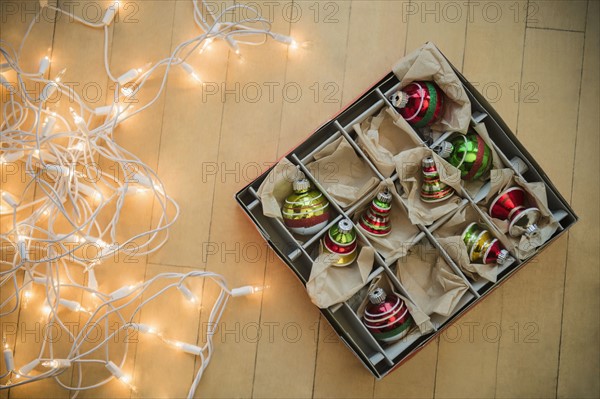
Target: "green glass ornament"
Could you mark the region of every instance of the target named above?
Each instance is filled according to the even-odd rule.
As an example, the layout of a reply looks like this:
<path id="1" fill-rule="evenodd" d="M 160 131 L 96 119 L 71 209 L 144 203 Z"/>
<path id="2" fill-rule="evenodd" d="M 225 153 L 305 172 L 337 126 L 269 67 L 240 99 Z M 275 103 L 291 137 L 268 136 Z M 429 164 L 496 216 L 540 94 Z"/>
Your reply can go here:
<path id="1" fill-rule="evenodd" d="M 436 152 L 449 163 L 457 168 L 461 171 L 461 179 L 468 181 L 478 179 L 486 175 L 489 171 L 492 165 L 492 152 L 490 148 L 478 134 L 472 132 L 465 135 L 461 134 L 457 134 L 451 137 L 450 141 L 444 141 L 436 148 Z"/>
<path id="2" fill-rule="evenodd" d="M 352 223 L 349 219 L 342 219 L 335 225 L 330 228 L 323 240 L 324 251 L 328 253 L 340 255 L 340 257 L 334 266 L 346 266 L 351 264 L 357 257 L 357 235 Z"/>

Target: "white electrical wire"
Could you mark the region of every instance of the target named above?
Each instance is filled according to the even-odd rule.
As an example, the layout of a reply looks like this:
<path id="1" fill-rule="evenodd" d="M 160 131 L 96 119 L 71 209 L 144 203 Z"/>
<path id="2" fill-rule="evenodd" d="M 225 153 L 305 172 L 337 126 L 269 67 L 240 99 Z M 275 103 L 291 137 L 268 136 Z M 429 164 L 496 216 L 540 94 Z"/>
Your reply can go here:
<path id="1" fill-rule="evenodd" d="M 200 358 L 199 367 L 187 397 L 192 398 L 213 353 L 214 326 L 219 322 L 229 297 L 252 294 L 258 289 L 248 286 L 230 290 L 222 276 L 211 272 L 163 273 L 145 281 L 125 286 L 111 293 L 101 292 L 95 273 L 96 267 L 108 267 L 101 262 L 117 253 L 142 257 L 158 250 L 169 237 L 168 231 L 179 215 L 179 205 L 165 193 L 165 187 L 157 174 L 134 154 L 119 145 L 116 138 L 121 124 L 150 107 L 164 92 L 168 76 L 173 67 L 181 66 L 195 81 L 201 78 L 186 60 L 198 49 L 200 54 L 215 40 L 222 40 L 239 56 L 240 45 L 259 45 L 271 38 L 295 48 L 297 44 L 291 37 L 271 32 L 271 24 L 252 7 L 236 3 L 215 15 L 204 1 L 193 0 L 195 24 L 203 33 L 178 45 L 169 57 L 116 76 L 110 70 L 108 55 L 108 28 L 118 13 L 119 1 L 108 6 L 101 23 L 93 23 L 40 0 L 41 6 L 90 28 L 103 30 L 104 42 L 103 61 L 108 78 L 116 84 L 113 103 L 95 109 L 86 104 L 76 92 L 61 82 L 66 71 L 52 71 L 50 56 L 42 58 L 37 72 L 24 71 L 20 64 L 20 56 L 29 35 L 39 18 L 41 9 L 28 27 L 17 50 L 1 39 L 2 71 L 15 72 L 15 82 L 10 82 L 0 73 L 7 99 L 2 109 L 0 162 L 25 171 L 26 181 L 20 194 L 0 189 L 0 216 L 11 221 L 2 226 L 0 237 L 3 253 L 0 262 L 0 289 L 9 293 L 0 305 L 0 317 L 16 311 L 29 312 L 35 286 L 44 290 L 38 303 L 46 314 L 45 321 L 59 327 L 73 344 L 67 352 L 56 347 L 52 339 L 41 340 L 38 357 L 16 365 L 11 347 L 5 340 L 3 355 L 8 370 L 0 378 L 10 377 L 0 388 L 9 388 L 52 378 L 75 398 L 80 391 L 99 387 L 116 378 L 134 390 L 133 382 L 123 369 L 128 353 L 127 339 L 119 359 L 110 359 L 108 347 L 115 335 L 133 330 L 156 336 L 164 344 Z M 209 279 L 221 289 L 208 317 L 206 343 L 200 346 L 166 337 L 153 327 L 133 322 L 144 306 L 170 290 L 180 290 L 182 298 L 197 304 L 197 298 L 185 282 L 196 279 Z M 158 215 L 150 228 L 123 238 L 121 217 L 125 204 L 137 196 L 151 196 L 158 209 Z M 145 85 L 148 79 L 161 79 L 160 87 L 149 102 L 132 106 L 130 101 Z M 83 366 L 103 364 L 108 372 L 97 381 L 84 381 Z M 72 105 L 66 116 L 57 109 L 50 109 L 49 100 L 57 95 L 66 96 Z M 77 334 L 66 327 L 60 315 L 78 312 L 82 321 Z M 89 333 L 99 328 L 103 333 L 103 340 L 90 347 Z M 94 167 L 95 176 L 89 176 L 91 165 L 112 165 L 111 172 Z M 120 326 L 116 331 L 109 331 L 108 319 L 118 318 Z M 66 381 L 59 377 L 71 368 L 77 376 L 72 384 L 70 372 Z M 159 284 L 163 284 L 157 292 L 142 300 L 146 291 Z M 32 93 L 27 86 L 33 83 L 44 88 L 39 94 Z M 226 21 L 225 16 L 241 15 L 243 10 L 244 20 Z M 97 251 L 93 257 L 86 252 L 91 246 Z M 93 304 L 85 309 L 82 302 Z"/>

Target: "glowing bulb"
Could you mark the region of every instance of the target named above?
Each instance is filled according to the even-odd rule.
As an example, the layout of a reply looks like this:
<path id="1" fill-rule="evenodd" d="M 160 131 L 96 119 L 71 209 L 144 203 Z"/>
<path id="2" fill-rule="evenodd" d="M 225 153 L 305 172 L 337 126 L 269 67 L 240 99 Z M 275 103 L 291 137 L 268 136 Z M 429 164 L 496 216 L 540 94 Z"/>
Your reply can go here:
<path id="1" fill-rule="evenodd" d="M 289 48 L 294 49 L 294 50 L 299 48 L 299 46 L 297 42 L 293 39 L 292 40 L 291 44 L 290 42 Z"/>
<path id="2" fill-rule="evenodd" d="M 50 58 L 47 56 L 45 56 L 40 62 L 38 72 L 39 75 L 44 75 L 44 74 L 47 70 L 50 64 Z"/>
<path id="3" fill-rule="evenodd" d="M 34 359 L 34 360 L 24 366 L 20 368 L 19 373 L 19 374 L 23 375 L 27 375 L 40 364 L 40 360 L 38 359 Z"/>
<path id="4" fill-rule="evenodd" d="M 42 313 L 44 316 L 48 316 L 50 314 L 52 309 L 51 308 L 49 305 L 43 305 L 41 309 Z"/>
<path id="5" fill-rule="evenodd" d="M 200 83 L 202 83 L 202 81 L 198 75 L 193 67 L 189 64 L 183 61 L 181 63 L 182 68 L 196 81 Z"/>
<path id="6" fill-rule="evenodd" d="M 252 292 L 253 294 L 258 293 L 264 291 L 265 287 L 263 286 L 253 286 L 253 292 Z"/>
<path id="7" fill-rule="evenodd" d="M 42 362 L 42 366 L 48 368 L 54 369 L 58 369 L 67 368 L 71 366 L 71 361 L 68 359 L 53 359 L 53 360 Z"/>
<path id="8" fill-rule="evenodd" d="M 78 114 L 76 112 L 72 107 L 69 107 L 69 110 L 72 116 L 75 123 L 77 124 L 83 122 L 83 118 Z"/>
<path id="9" fill-rule="evenodd" d="M 124 373 L 123 370 L 114 363 L 112 361 L 108 361 L 106 365 L 105 366 L 111 373 L 114 377 L 126 385 L 135 392 L 135 386 L 134 388 L 131 384 L 132 379 L 130 375 Z"/>
<path id="10" fill-rule="evenodd" d="M 247 285 L 249 286 L 238 287 L 240 288 L 235 288 L 231 290 L 231 295 L 234 297 L 250 295 L 263 291 L 264 287 L 260 286 L 253 286 Z"/>
<path id="11" fill-rule="evenodd" d="M 6 191 L 0 191 L 0 198 L 1 200 L 12 208 L 17 208 L 18 204 L 16 199 L 13 195 Z"/>
<path id="12" fill-rule="evenodd" d="M 65 299 L 59 299 L 59 304 L 65 307 L 74 312 L 86 312 L 86 309 L 82 307 L 80 303 L 76 301 L 73 301 Z"/>
<path id="13" fill-rule="evenodd" d="M 24 151 L 13 151 L 9 152 L 5 152 L 4 154 L 0 155 L 0 163 L 4 163 L 15 162 L 22 158 L 25 154 Z"/>
<path id="14" fill-rule="evenodd" d="M 124 286 L 116 290 L 109 294 L 109 296 L 111 300 L 115 300 L 123 298 L 129 295 L 142 285 L 141 283 L 136 283 L 138 284 Z"/>
<path id="15" fill-rule="evenodd" d="M 198 299 L 186 285 L 182 282 L 181 284 L 177 286 L 178 289 L 184 296 L 188 301 L 194 304 L 198 303 Z"/>
<path id="16" fill-rule="evenodd" d="M 115 1 L 114 4 L 108 7 L 103 17 L 102 22 L 105 25 L 110 25 L 119 9 L 119 1 Z"/>
<path id="17" fill-rule="evenodd" d="M 3 338 L 4 346 L 3 355 L 6 368 L 6 370 L 11 371 L 13 371 L 15 367 L 14 363 L 14 359 L 12 351 L 5 338 Z"/>
<path id="18" fill-rule="evenodd" d="M 25 300 L 29 300 L 33 297 L 33 293 L 32 290 L 28 289 L 23 292 L 23 296 Z"/>
<path id="19" fill-rule="evenodd" d="M 205 40 L 199 51 L 199 52 L 201 55 L 204 51 L 212 49 L 211 48 L 211 46 L 214 40 L 213 38 L 207 38 L 209 39 L 205 39 Z"/>
<path id="20" fill-rule="evenodd" d="M 121 93 L 126 97 L 129 97 L 135 93 L 135 91 L 133 87 L 124 87 L 121 89 Z"/>
<path id="21" fill-rule="evenodd" d="M 142 333 L 151 334 L 151 335 L 158 334 L 158 330 L 154 327 L 146 324 L 138 323 L 131 323 L 131 327 L 136 330 L 137 330 Z"/>
<path id="22" fill-rule="evenodd" d="M 82 142 L 78 142 L 77 144 L 68 148 L 70 150 L 80 151 L 84 151 L 85 147 L 85 144 Z"/>
<path id="23" fill-rule="evenodd" d="M 202 354 L 202 348 L 198 346 L 191 344 L 173 340 L 167 340 L 166 342 L 172 346 L 183 351 L 184 352 L 199 356 Z"/>

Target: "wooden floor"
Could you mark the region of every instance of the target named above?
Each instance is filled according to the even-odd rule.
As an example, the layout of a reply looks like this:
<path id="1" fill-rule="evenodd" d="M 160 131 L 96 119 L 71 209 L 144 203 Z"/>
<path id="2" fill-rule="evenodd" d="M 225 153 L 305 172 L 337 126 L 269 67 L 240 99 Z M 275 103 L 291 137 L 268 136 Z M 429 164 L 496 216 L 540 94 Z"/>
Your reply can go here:
<path id="1" fill-rule="evenodd" d="M 104 291 L 163 272 L 206 269 L 225 274 L 232 287 L 249 283 L 269 286 L 262 295 L 231 300 L 218 330 L 214 357 L 201 383 L 198 398 L 287 398 L 334 397 L 376 398 L 599 397 L 599 186 L 599 5 L 598 1 L 458 1 L 454 2 L 390 1 L 264 1 L 254 2 L 274 21 L 274 29 L 310 43 L 304 48 L 291 52 L 275 41 L 258 48 L 244 48 L 241 61 L 220 42 L 207 54 L 190 59 L 206 83 L 202 86 L 191 84 L 184 71 L 174 71 L 165 94 L 149 111 L 121 126 L 117 139 L 158 171 L 169 192 L 181 205 L 182 215 L 164 249 L 138 263 L 103 264 L 97 273 Z M 376 381 L 334 335 L 297 280 L 272 253 L 233 200 L 233 194 L 388 71 L 394 61 L 426 41 L 433 41 L 458 68 L 483 91 L 577 212 L 582 221 L 421 352 L 382 381 Z M 129 3 L 128 18 L 110 26 L 110 65 L 117 75 L 144 63 L 166 57 L 177 44 L 200 33 L 193 23 L 191 0 L 143 1 Z M 68 80 L 81 83 L 94 82 L 109 88 L 102 64 L 102 32 L 60 19 L 56 22 L 42 19 L 26 45 L 22 64 L 33 69 L 48 47 L 52 48 L 53 68 L 68 67 Z M 140 338 L 126 364 L 139 391 L 133 397 L 184 397 L 195 373 L 193 356 L 172 352 L 151 339 Z M 142 312 L 139 318 L 187 341 L 200 340 L 207 313 L 183 306 L 177 292 Z M 3 10 L 1 38 L 17 46 L 32 15 L 24 12 L 12 15 Z M 66 398 L 69 394 L 50 381 L 0 394 L 12 398 Z M 97 390 L 83 393 L 79 397 L 118 398 L 131 396 L 117 381 Z M 128 214 L 124 223 L 132 226 L 152 221 L 152 204 L 142 203 Z M 35 349 L 16 343 L 16 360 L 29 358 Z M 36 1 L 15 2 L 20 11 L 34 8 Z M 207 307 L 215 294 L 207 285 L 202 295 Z M 74 2 L 73 10 L 81 15 L 84 3 Z M 302 11 L 290 21 L 290 6 Z M 140 99 L 151 98 L 157 82 Z"/>

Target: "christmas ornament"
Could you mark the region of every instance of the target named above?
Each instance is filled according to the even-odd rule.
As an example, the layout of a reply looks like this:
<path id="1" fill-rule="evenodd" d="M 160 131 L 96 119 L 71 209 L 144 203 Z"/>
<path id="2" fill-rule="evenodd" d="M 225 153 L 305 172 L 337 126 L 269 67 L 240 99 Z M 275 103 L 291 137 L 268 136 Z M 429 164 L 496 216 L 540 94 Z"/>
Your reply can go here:
<path id="1" fill-rule="evenodd" d="M 494 218 L 509 221 L 509 226 L 508 231 L 511 236 L 517 237 L 523 234 L 527 236 L 535 235 L 539 233 L 539 229 L 536 223 L 541 216 L 541 212 L 537 207 L 529 205 L 526 193 L 521 187 L 511 187 L 498 195 L 491 203 L 489 209 L 489 215 Z"/>
<path id="2" fill-rule="evenodd" d="M 407 335 L 413 323 L 412 318 L 404 301 L 398 296 L 394 294 L 388 296 L 383 288 L 376 288 L 370 293 L 368 297 L 370 304 L 365 310 L 363 321 L 366 327 L 377 340 L 388 343 L 399 340 Z"/>
<path id="3" fill-rule="evenodd" d="M 468 133 L 467 135 L 457 134 L 449 141 L 442 141 L 436 149 L 439 155 L 461 171 L 461 179 L 468 181 L 478 179 L 486 174 L 490 169 L 492 165 L 492 152 L 490 148 L 479 135 L 472 133 Z"/>
<path id="4" fill-rule="evenodd" d="M 329 203 L 325 196 L 320 192 L 316 190 L 311 190 L 310 182 L 303 176 L 292 183 L 293 187 L 294 193 L 287 197 L 282 208 L 282 212 L 284 224 L 293 232 L 303 235 L 315 234 L 327 225 L 330 216 L 329 209 Z"/>
<path id="5" fill-rule="evenodd" d="M 370 207 L 361 215 L 359 222 L 360 226 L 368 233 L 374 236 L 387 236 L 391 231 L 391 226 L 389 218 L 389 214 L 391 209 L 392 194 L 386 189 L 378 193 L 371 203 Z"/>
<path id="6" fill-rule="evenodd" d="M 492 263 L 503 264 L 506 260 L 509 254 L 507 250 L 503 248 L 498 239 L 492 236 L 490 232 L 480 226 L 476 223 L 471 223 L 466 227 L 461 236 L 462 239 L 466 245 L 470 261 L 474 263 L 479 263 L 488 264 Z"/>
<path id="7" fill-rule="evenodd" d="M 351 221 L 348 219 L 343 219 L 330 228 L 323 241 L 324 251 L 331 254 L 337 254 L 341 256 L 334 266 L 346 266 L 352 263 L 357 258 L 357 248 L 356 233 Z"/>
<path id="8" fill-rule="evenodd" d="M 435 83 L 427 81 L 415 81 L 393 94 L 390 98 L 391 103 L 408 123 L 415 127 L 420 128 L 431 125 L 440 120 L 443 114 L 445 95 L 439 87 Z"/>
<path id="9" fill-rule="evenodd" d="M 453 188 L 444 183 L 440 180 L 438 171 L 433 158 L 431 157 L 427 157 L 422 160 L 422 166 L 423 182 L 420 195 L 422 201 L 429 203 L 439 202 L 444 201 L 453 196 L 455 192 Z"/>

